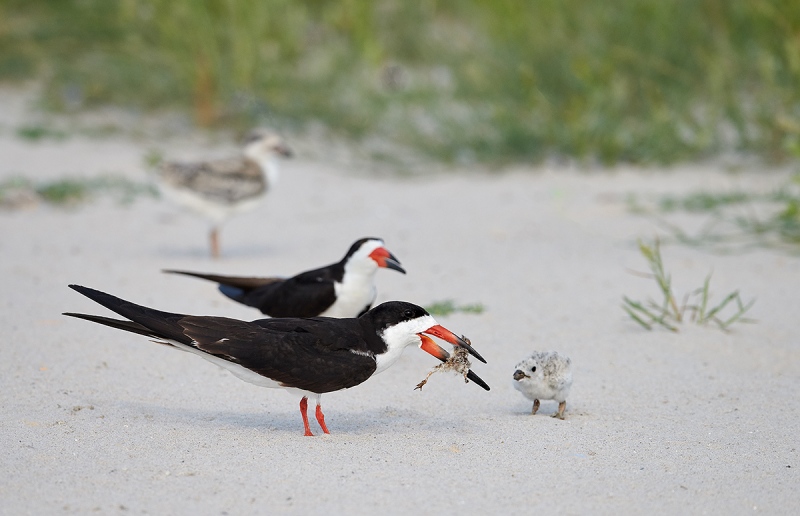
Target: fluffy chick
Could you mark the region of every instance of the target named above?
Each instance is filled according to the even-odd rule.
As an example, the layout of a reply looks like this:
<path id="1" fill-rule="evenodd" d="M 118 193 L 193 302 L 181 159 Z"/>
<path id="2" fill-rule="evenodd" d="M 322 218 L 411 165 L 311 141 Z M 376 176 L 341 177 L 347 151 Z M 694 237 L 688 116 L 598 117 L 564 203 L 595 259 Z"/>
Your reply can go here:
<path id="1" fill-rule="evenodd" d="M 567 397 L 573 381 L 571 369 L 571 361 L 568 357 L 561 355 L 554 351 L 548 351 L 542 352 L 534 351 L 531 355 L 517 364 L 513 375 L 513 386 L 527 398 L 533 401 L 533 405 L 531 415 L 535 415 L 539 408 L 541 400 L 554 400 L 559 402 L 558 411 L 552 416 L 563 420 Z"/>

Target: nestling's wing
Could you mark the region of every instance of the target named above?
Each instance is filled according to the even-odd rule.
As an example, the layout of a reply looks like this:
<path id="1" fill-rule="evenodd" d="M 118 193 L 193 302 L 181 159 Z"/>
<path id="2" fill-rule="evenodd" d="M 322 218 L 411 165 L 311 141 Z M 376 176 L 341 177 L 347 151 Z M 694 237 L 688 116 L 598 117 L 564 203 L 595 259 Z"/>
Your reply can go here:
<path id="1" fill-rule="evenodd" d="M 244 158 L 232 158 L 222 160 L 193 163 L 165 163 L 160 170 L 160 177 L 165 183 L 173 188 L 187 190 L 210 201 L 230 204 L 257 197 L 263 193 L 267 187 L 266 180 L 259 166 L 251 160 Z"/>
<path id="2" fill-rule="evenodd" d="M 568 357 L 550 356 L 544 363 L 544 372 L 548 385 L 551 389 L 559 391 L 569 387 L 572 383 L 571 361 Z"/>

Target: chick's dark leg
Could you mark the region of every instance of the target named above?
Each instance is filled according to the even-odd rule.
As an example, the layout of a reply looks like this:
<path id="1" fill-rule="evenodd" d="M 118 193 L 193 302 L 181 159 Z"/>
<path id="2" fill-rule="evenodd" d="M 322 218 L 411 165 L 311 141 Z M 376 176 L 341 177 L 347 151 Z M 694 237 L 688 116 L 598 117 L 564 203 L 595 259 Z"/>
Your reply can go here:
<path id="1" fill-rule="evenodd" d="M 540 405 L 540 400 L 538 399 L 534 399 L 531 415 L 535 415 L 539 409 Z"/>
<path id="2" fill-rule="evenodd" d="M 559 419 L 564 420 L 564 413 L 566 406 L 566 401 L 563 401 L 559 403 L 558 411 L 550 417 L 553 417 Z"/>

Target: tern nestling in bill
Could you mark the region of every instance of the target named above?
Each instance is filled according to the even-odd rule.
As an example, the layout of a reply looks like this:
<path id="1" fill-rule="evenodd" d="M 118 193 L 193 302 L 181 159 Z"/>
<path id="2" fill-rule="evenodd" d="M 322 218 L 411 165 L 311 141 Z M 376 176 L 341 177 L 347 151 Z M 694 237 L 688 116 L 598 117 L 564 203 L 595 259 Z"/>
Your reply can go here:
<path id="1" fill-rule="evenodd" d="M 573 381 L 571 367 L 571 361 L 568 357 L 561 355 L 554 351 L 539 352 L 535 350 L 530 356 L 518 363 L 513 374 L 513 386 L 527 398 L 533 401 L 532 415 L 536 414 L 540 406 L 540 400 L 554 400 L 559 402 L 558 411 L 552 416 L 563 420 L 567 397 Z"/>
<path id="2" fill-rule="evenodd" d="M 308 396 L 316 399 L 316 419 L 324 433 L 329 433 L 320 404 L 322 394 L 356 386 L 392 365 L 407 346 L 415 345 L 444 362 L 449 355 L 427 335 L 434 336 L 466 349 L 479 360 L 486 362 L 468 343 L 437 323 L 423 308 L 406 302 L 392 301 L 380 304 L 358 318 L 269 318 L 248 322 L 221 317 L 195 316 L 159 311 L 129 302 L 100 291 L 77 285 L 69 285 L 73 289 L 125 318 L 119 319 L 76 313 L 63 314 L 149 337 L 156 342 L 195 354 L 228 370 L 241 379 L 259 386 L 285 389 L 301 397 L 300 408 L 306 436 L 312 435 L 307 414 Z M 488 391 L 488 385 L 470 370 L 467 377 Z"/>
<path id="3" fill-rule="evenodd" d="M 406 274 L 397 258 L 387 250 L 383 241 L 378 238 L 362 238 L 354 243 L 340 261 L 330 265 L 301 273 L 290 278 L 272 277 L 265 278 L 225 276 L 174 270 L 167 270 L 163 272 L 187 275 L 220 283 L 218 289 L 230 299 L 259 309 L 262 313 L 274 317 L 311 317 L 320 316 L 341 318 L 358 316 L 370 309 L 377 295 L 374 279 L 375 274 L 379 268 L 388 268 Z"/>
<path id="4" fill-rule="evenodd" d="M 268 129 L 255 129 L 247 136 L 242 155 L 232 158 L 188 163 L 170 162 L 161 165 L 158 172 L 160 185 L 165 194 L 180 204 L 204 216 L 211 223 L 210 236 L 211 255 L 216 258 L 220 256 L 219 231 L 222 224 L 233 215 L 251 210 L 256 207 L 270 189 L 277 183 L 279 176 L 279 162 L 281 157 L 290 157 L 292 152 L 280 135 Z"/>

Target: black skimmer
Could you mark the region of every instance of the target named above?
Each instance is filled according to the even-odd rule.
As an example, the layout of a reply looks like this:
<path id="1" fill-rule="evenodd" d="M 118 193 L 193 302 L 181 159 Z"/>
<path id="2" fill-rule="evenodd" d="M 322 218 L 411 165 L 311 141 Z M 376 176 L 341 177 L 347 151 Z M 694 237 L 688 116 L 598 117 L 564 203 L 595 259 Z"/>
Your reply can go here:
<path id="1" fill-rule="evenodd" d="M 188 163 L 165 163 L 160 168 L 158 174 L 163 191 L 177 202 L 207 218 L 211 222 L 210 239 L 211 255 L 216 259 L 220 253 L 218 236 L 220 225 L 233 215 L 253 209 L 277 182 L 279 177 L 279 161 L 281 157 L 290 157 L 293 153 L 279 134 L 265 129 L 256 129 L 250 133 L 246 139 L 242 156 L 226 159 Z"/>
<path id="2" fill-rule="evenodd" d="M 377 295 L 373 279 L 378 268 L 388 268 L 406 274 L 396 257 L 386 249 L 383 241 L 378 238 L 362 238 L 354 243 L 344 257 L 339 262 L 320 268 L 304 272 L 287 279 L 276 277 L 267 278 L 233 277 L 174 270 L 167 270 L 163 272 L 187 275 L 217 282 L 222 293 L 233 300 L 259 309 L 262 313 L 274 317 L 313 317 L 320 316 L 342 318 L 359 316 L 369 310 Z"/>
<path id="3" fill-rule="evenodd" d="M 149 337 L 155 342 L 193 353 L 230 371 L 239 378 L 259 386 L 286 389 L 301 396 L 300 407 L 306 436 L 312 435 L 307 416 L 308 396 L 316 399 L 316 418 L 324 433 L 329 433 L 320 404 L 322 394 L 356 386 L 392 365 L 407 346 L 415 345 L 444 362 L 449 355 L 427 335 L 440 338 L 456 346 L 461 346 L 482 362 L 486 362 L 466 341 L 440 325 L 421 307 L 405 302 L 393 301 L 380 304 L 358 318 L 267 318 L 249 322 L 220 317 L 196 316 L 165 312 L 134 304 L 103 292 L 77 285 L 69 285 L 74 290 L 128 319 L 124 320 L 78 313 L 63 314 Z M 488 391 L 488 385 L 470 370 L 468 378 Z"/>

